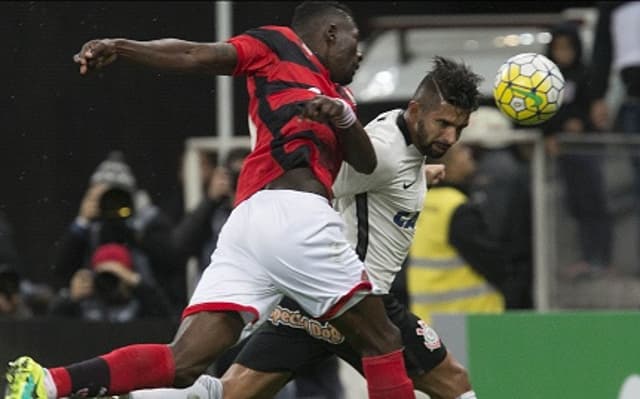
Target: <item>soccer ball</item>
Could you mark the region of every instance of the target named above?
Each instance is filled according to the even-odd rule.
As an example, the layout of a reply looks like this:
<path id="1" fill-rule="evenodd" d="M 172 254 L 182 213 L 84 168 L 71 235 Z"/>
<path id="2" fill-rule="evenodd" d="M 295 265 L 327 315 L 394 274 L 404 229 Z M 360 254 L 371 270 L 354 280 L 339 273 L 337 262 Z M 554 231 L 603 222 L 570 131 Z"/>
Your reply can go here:
<path id="1" fill-rule="evenodd" d="M 496 76 L 493 89 L 493 95 L 497 106 L 499 110 L 517 124 L 529 126 L 539 124 L 551 118 L 558 110 L 562 103 L 565 81 L 557 65 L 543 55 L 535 53 L 521 53 L 510 58 L 500 67 Z"/>

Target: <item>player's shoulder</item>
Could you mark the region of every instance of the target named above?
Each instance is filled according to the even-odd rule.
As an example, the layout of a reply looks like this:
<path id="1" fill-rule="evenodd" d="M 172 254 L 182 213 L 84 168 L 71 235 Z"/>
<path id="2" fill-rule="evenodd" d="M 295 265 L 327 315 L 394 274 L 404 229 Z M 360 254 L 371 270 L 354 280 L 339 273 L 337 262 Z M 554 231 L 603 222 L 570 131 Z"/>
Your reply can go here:
<path id="1" fill-rule="evenodd" d="M 402 134 L 397 124 L 397 120 L 404 110 L 401 109 L 396 109 L 387 111 L 380 114 L 371 121 L 365 126 L 365 130 L 367 131 L 368 135 L 389 144 L 401 141 L 402 137 Z"/>

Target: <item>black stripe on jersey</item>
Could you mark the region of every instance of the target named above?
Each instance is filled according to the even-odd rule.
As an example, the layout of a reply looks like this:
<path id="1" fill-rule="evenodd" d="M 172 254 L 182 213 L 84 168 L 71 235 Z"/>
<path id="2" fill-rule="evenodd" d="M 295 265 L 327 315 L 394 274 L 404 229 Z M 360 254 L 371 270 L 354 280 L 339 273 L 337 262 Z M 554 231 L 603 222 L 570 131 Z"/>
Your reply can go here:
<path id="1" fill-rule="evenodd" d="M 311 140 L 314 144 L 320 148 L 322 145 L 313 132 L 308 130 L 285 136 L 280 136 L 274 139 L 271 143 L 273 156 L 278 162 L 284 170 L 290 170 L 295 168 L 306 167 L 310 166 L 310 150 L 307 145 L 299 147 L 292 151 L 287 153 L 284 149 L 287 142 L 300 138 L 306 138 Z"/>
<path id="2" fill-rule="evenodd" d="M 367 253 L 369 232 L 368 213 L 368 202 L 367 193 L 360 193 L 355 196 L 356 204 L 357 234 L 357 239 L 356 252 L 360 260 L 364 262 Z"/>
<path id="3" fill-rule="evenodd" d="M 318 73 L 320 72 L 316 66 L 307 58 L 298 45 L 290 40 L 280 32 L 272 30 L 256 28 L 247 31 L 246 34 L 259 40 L 269 47 L 282 60 L 298 64 Z"/>
<path id="4" fill-rule="evenodd" d="M 315 86 L 298 82 L 294 82 L 278 80 L 274 81 L 268 81 L 261 79 L 260 86 L 256 85 L 256 96 L 266 96 L 277 93 L 284 90 L 292 88 L 296 88 L 309 89 Z M 255 83 L 258 83 L 257 79 Z"/>
<path id="5" fill-rule="evenodd" d="M 402 133 L 405 140 L 406 145 L 408 146 L 412 144 L 412 143 L 409 130 L 406 121 L 404 117 L 404 111 L 400 113 L 399 114 L 396 120 L 396 123 L 398 127 Z"/>
<path id="6" fill-rule="evenodd" d="M 271 109 L 265 93 L 273 93 L 288 87 L 296 87 L 290 82 L 277 81 L 273 82 L 269 82 L 263 77 L 255 77 L 256 97 L 258 100 L 258 115 L 273 136 L 271 143 L 271 153 L 273 157 L 285 171 L 301 167 L 308 167 L 310 164 L 310 150 L 305 146 L 299 147 L 289 153 L 285 152 L 285 144 L 292 140 L 303 137 L 312 140 L 315 145 L 321 150 L 322 143 L 312 131 L 304 131 L 289 135 L 285 137 L 281 132 L 282 127 L 294 117 L 300 113 L 303 101 L 298 101 L 283 105 L 275 109 Z"/>

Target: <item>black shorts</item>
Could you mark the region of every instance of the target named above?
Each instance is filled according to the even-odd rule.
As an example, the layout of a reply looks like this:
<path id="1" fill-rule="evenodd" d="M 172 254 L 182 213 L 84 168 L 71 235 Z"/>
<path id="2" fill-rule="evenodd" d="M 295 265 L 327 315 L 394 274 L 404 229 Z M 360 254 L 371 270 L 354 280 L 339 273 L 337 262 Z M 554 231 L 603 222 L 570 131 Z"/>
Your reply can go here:
<path id="1" fill-rule="evenodd" d="M 322 361 L 335 354 L 350 364 L 362 374 L 361 355 L 344 341 L 344 337 L 332 326 L 327 322 L 320 322 L 308 316 L 294 301 L 285 298 L 274 311 L 268 321 L 242 343 L 243 346 L 235 360 L 239 364 L 254 370 L 266 372 L 295 372 L 306 369 L 315 363 Z M 409 311 L 391 295 L 385 295 L 383 299 L 389 319 L 400 329 L 405 349 L 404 354 L 408 375 L 414 375 L 431 370 L 443 361 L 446 355 L 446 348 L 434 330 Z"/>

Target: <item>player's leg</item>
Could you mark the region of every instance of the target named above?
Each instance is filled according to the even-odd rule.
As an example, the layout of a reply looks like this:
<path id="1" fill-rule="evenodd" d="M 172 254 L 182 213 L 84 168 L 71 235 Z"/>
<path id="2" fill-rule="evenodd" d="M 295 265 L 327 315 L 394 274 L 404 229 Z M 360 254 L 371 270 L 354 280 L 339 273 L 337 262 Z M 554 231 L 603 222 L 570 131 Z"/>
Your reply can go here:
<path id="1" fill-rule="evenodd" d="M 108 354 L 67 366 L 44 370 L 33 361 L 21 361 L 15 366 L 10 368 L 7 377 L 9 384 L 5 399 L 18 399 L 29 396 L 33 392 L 36 398 L 48 399 L 67 396 L 79 392 L 85 396 L 101 396 L 107 394 L 122 394 L 141 389 L 168 387 L 182 388 L 191 385 L 222 352 L 237 342 L 245 325 L 258 319 L 261 314 L 268 314 L 280 297 L 251 260 L 236 255 L 243 252 L 236 247 L 244 242 L 246 218 L 241 205 L 232 212 L 219 237 L 218 248 L 212 257 L 212 263 L 205 271 L 199 281 L 189 306 L 183 314 L 184 318 L 174 340 L 170 345 L 162 344 L 132 345 L 117 349 Z"/>
<path id="2" fill-rule="evenodd" d="M 398 330 L 387 318 L 380 298 L 370 294 L 373 285 L 367 280 L 364 266 L 344 235 L 344 221 L 323 197 L 314 194 L 271 191 L 262 192 L 263 200 L 278 196 L 278 201 L 269 201 L 280 209 L 273 212 L 287 215 L 287 235 L 280 244 L 270 250 L 278 254 L 277 262 L 267 269 L 280 291 L 297 302 L 311 315 L 325 320 L 332 319 L 332 323 L 350 340 L 363 356 L 362 360 L 370 398 L 414 398 L 412 383 L 406 374 L 402 354 L 402 344 Z M 304 220 L 304 223 L 291 223 L 291 220 Z M 277 226 L 276 231 L 285 231 Z"/>
<path id="3" fill-rule="evenodd" d="M 472 389 L 466 370 L 454 357 L 449 351 L 444 360 L 433 369 L 426 373 L 422 372 L 412 378 L 415 388 L 420 391 L 427 393 L 431 399 L 476 399 L 476 396 Z"/>
<path id="4" fill-rule="evenodd" d="M 16 360 L 7 373 L 8 386 L 5 399 L 15 399 L 33 397 L 44 399 L 52 399 L 78 394 L 85 396 L 100 396 L 108 394 L 123 394 L 137 389 L 163 387 L 183 387 L 191 385 L 197 378 L 220 353 L 237 341 L 244 324 L 238 314 L 225 312 L 215 313 L 202 312 L 186 318 L 183 322 L 174 341 L 170 344 L 142 344 L 125 346 L 103 355 L 67 366 L 44 369 L 34 361 L 23 358 Z"/>
<path id="5" fill-rule="evenodd" d="M 432 399 L 475 399 L 475 394 L 472 390 L 467 371 L 444 346 L 435 330 L 406 309 L 393 295 L 385 295 L 384 301 L 387 314 L 394 324 L 400 329 L 408 361 L 409 372 L 412 377 L 415 389 L 429 394 Z"/>

